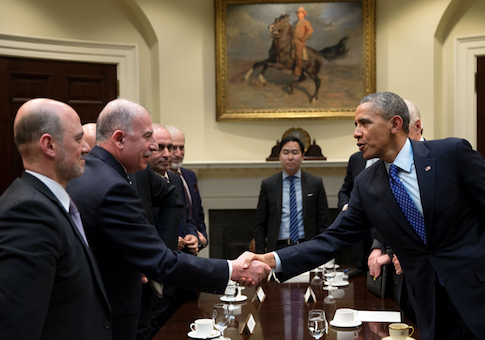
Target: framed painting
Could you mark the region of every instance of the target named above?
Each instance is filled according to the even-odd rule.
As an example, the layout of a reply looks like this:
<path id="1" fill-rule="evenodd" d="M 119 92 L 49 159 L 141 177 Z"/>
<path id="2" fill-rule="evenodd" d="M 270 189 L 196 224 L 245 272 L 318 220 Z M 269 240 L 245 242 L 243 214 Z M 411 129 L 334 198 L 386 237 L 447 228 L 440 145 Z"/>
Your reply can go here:
<path id="1" fill-rule="evenodd" d="M 328 119 L 353 118 L 355 109 L 362 97 L 375 91 L 375 0 L 350 1 L 346 0 L 323 1 L 319 0 L 300 2 L 281 0 L 215 0 L 216 62 L 216 121 L 282 120 L 287 119 Z"/>

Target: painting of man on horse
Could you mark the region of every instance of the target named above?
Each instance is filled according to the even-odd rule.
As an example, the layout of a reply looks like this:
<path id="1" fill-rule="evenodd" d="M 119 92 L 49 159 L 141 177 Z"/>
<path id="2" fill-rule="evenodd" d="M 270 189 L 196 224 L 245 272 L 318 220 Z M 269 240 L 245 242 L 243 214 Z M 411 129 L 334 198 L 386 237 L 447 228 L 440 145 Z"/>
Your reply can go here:
<path id="1" fill-rule="evenodd" d="M 365 95 L 364 50 L 363 8 L 360 2 L 329 2 L 304 3 L 304 7 L 290 3 L 278 4 L 242 4 L 227 6 L 226 30 L 227 34 L 226 52 L 227 56 L 227 110 L 281 110 L 290 109 L 294 111 L 302 110 L 355 108 L 360 98 Z"/>

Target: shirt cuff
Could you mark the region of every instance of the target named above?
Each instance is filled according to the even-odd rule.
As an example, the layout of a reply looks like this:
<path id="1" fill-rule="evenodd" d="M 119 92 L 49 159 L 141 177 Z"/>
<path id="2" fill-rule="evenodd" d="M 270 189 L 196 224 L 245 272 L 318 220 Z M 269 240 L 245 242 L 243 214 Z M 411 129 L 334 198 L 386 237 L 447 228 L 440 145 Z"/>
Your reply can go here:
<path id="1" fill-rule="evenodd" d="M 229 278 L 227 283 L 226 286 L 227 288 L 227 286 L 231 280 L 233 269 L 231 261 L 227 260 L 229 272 Z"/>
<path id="2" fill-rule="evenodd" d="M 271 271 L 278 273 L 278 272 L 282 272 L 282 265 L 281 260 L 277 252 L 273 251 L 272 253 L 274 257 L 275 261 L 275 268 Z"/>

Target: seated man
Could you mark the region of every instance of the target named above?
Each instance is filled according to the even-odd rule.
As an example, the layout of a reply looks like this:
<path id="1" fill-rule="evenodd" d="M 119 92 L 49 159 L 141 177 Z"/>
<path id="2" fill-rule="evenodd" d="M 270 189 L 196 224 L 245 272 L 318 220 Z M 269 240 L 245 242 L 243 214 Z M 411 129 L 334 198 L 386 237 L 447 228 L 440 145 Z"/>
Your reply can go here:
<path id="1" fill-rule="evenodd" d="M 299 169 L 302 162 L 304 149 L 303 143 L 296 137 L 289 136 L 283 139 L 280 144 L 279 158 L 284 171 L 265 179 L 262 183 L 256 214 L 256 221 L 254 229 L 255 249 L 257 253 L 279 249 L 308 240 L 325 230 L 329 223 L 329 215 L 326 195 L 322 179 Z"/>

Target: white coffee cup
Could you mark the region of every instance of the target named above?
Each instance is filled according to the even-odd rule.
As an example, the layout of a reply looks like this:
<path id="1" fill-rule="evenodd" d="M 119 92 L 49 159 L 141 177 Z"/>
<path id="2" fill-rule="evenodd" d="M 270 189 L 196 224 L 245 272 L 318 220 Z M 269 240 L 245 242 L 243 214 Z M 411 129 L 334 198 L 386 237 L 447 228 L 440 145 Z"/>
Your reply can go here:
<path id="1" fill-rule="evenodd" d="M 356 310 L 348 308 L 341 308 L 336 310 L 335 315 L 333 321 L 336 323 L 343 325 L 349 324 L 354 324 L 357 312 Z"/>
<path id="2" fill-rule="evenodd" d="M 344 282 L 343 277 L 344 273 L 342 272 L 336 272 L 333 278 L 330 279 L 331 283 L 339 284 Z"/>
<path id="3" fill-rule="evenodd" d="M 193 324 L 192 322 L 190 325 L 190 329 L 195 332 L 198 337 L 207 337 L 211 335 L 214 329 L 213 324 L 213 320 L 211 319 L 196 319 Z"/>
<path id="4" fill-rule="evenodd" d="M 335 259 L 333 259 L 324 264 L 324 267 L 327 268 L 334 268 L 335 264 Z"/>
<path id="5" fill-rule="evenodd" d="M 393 323 L 389 325 L 389 333 L 392 340 L 405 340 L 406 338 L 411 336 L 414 332 L 414 327 L 406 324 L 404 323 Z"/>
<path id="6" fill-rule="evenodd" d="M 337 340 L 352 340 L 357 338 L 358 336 L 358 332 L 354 331 L 337 331 Z"/>

